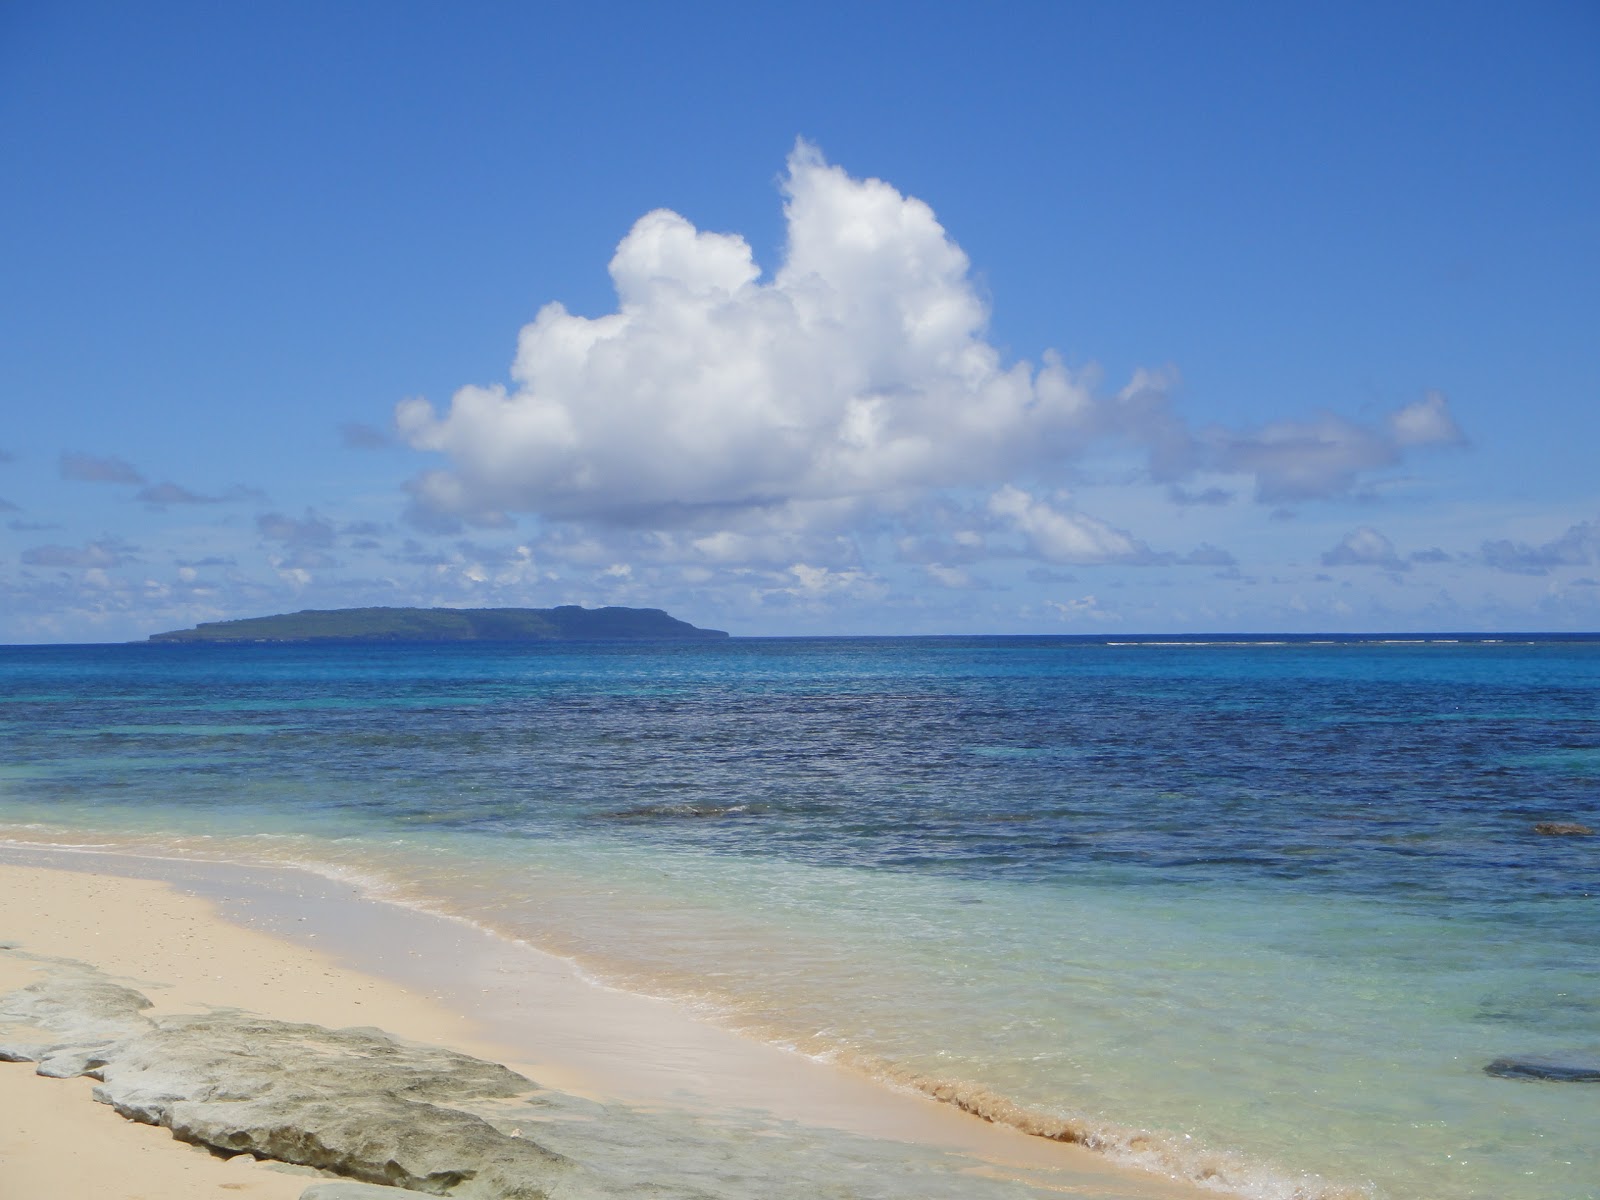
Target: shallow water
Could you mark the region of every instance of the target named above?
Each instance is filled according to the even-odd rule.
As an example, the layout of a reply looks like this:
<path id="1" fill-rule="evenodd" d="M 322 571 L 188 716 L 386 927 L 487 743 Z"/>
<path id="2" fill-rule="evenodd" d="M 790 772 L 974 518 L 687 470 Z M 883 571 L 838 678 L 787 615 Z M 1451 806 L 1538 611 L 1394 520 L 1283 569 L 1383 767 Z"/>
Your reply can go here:
<path id="1" fill-rule="evenodd" d="M 1600 1054 L 1600 838 L 1538 836 L 1536 821 L 1600 822 L 1600 640 L 1103 644 L 1071 639 L 833 639 L 652 646 L 36 647 L 0 650 L 0 819 L 22 840 L 108 840 L 216 857 L 304 863 L 572 956 L 608 980 L 687 1003 L 760 1036 L 859 1065 L 1025 1127 L 1084 1138 L 1120 1157 L 1260 1197 L 1365 1189 L 1376 1195 L 1551 1200 L 1600 1195 L 1600 1086 L 1499 1080 L 1481 1069 L 1501 1054 Z"/>

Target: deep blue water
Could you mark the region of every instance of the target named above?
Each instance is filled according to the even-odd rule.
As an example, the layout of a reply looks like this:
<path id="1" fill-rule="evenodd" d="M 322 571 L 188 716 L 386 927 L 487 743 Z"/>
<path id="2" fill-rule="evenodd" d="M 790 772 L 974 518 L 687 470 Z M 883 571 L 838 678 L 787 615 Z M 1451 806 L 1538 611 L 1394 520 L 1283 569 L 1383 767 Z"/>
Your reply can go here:
<path id="1" fill-rule="evenodd" d="M 545 837 L 569 828 L 824 864 L 1040 878 L 1089 874 L 1144 886 L 1227 877 L 1295 890 L 1354 892 L 1455 906 L 1592 893 L 1597 882 L 1586 844 L 1534 835 L 1537 821 L 1600 822 L 1600 640 L 1478 645 L 1100 645 L 1057 639 L 743 640 L 703 646 L 35 647 L 0 650 L 11 798 L 36 805 L 157 806 L 230 810 L 311 800 L 330 830 L 425 824 L 516 837 Z M 273 777 L 295 785 L 281 796 L 262 786 Z"/>
<path id="2" fill-rule="evenodd" d="M 1375 1023 L 1458 1019 L 1464 1088 L 1478 1095 L 1477 1031 L 1499 1023 L 1536 1049 L 1600 1051 L 1600 837 L 1543 836 L 1541 821 L 1600 826 L 1600 637 L 1482 641 L 1282 640 L 1281 644 L 1043 638 L 769 639 L 679 644 L 17 647 L 0 649 L 0 821 L 18 838 L 207 836 L 230 844 L 262 832 L 340 847 L 448 848 L 504 881 L 566 859 L 639 888 L 639 864 L 677 864 L 670 905 L 729 903 L 744 919 L 838 929 L 842 956 L 889 954 L 809 890 L 825 879 L 869 880 L 885 911 L 919 922 L 956 893 L 972 901 L 968 944 L 957 922 L 944 952 L 983 965 L 984 920 L 1015 904 L 1017 962 L 1047 959 L 1051 942 L 1025 932 L 1038 914 L 1097 913 L 1135 974 L 1172 975 L 1183 921 L 1199 939 L 1233 937 L 1268 955 L 1281 987 L 1350 988 L 1352 1014 L 1364 987 L 1431 987 L 1428 1013 L 1362 1015 Z M 1072 1075 L 1024 1077 L 1002 1063 L 1029 1058 L 1020 1045 L 971 1049 L 964 1071 L 981 1077 L 986 1063 L 1025 1103 L 1156 1129 L 1195 1129 L 1278 1168 L 1340 1178 L 1338 1154 L 1306 1152 L 1261 1114 L 1212 1128 L 1181 1106 L 1156 1112 L 1160 1063 L 1119 1074 L 1074 1051 Z M 1515 1166 L 1478 1184 L 1508 1197 L 1573 1197 L 1585 1165 L 1540 1171 L 1543 1101 L 1534 1102 L 1525 1139 L 1483 1155 Z M 901 1062 L 956 1013 L 907 1018 L 894 1036 L 840 1033 L 841 1045 Z M 1233 1019 L 1222 1039 L 1269 1018 L 1240 983 L 1207 976 L 1202 986 Z M 1017 984 L 1020 1028 L 1068 984 L 1046 970 Z M 1345 1177 L 1403 1196 L 1408 1164 Z M 789 889 L 766 917 L 752 881 L 781 868 Z M 825 995 L 763 995 L 763 1010 L 844 1001 L 842 984 Z M 1251 923 L 1274 905 L 1314 916 L 1265 933 Z M 1461 1121 L 1490 1121 L 1497 1099 L 1539 1095 L 1489 1090 Z M 1304 962 L 1339 963 L 1338 983 L 1309 983 Z M 1197 1077 L 1168 1087 L 1178 1097 L 1230 1085 Z M 1148 926 L 1151 951 L 1136 962 L 1144 912 L 1178 913 Z M 618 941 L 605 952 L 623 964 L 636 952 Z M 1405 1158 L 1405 1143 L 1371 1153 Z"/>

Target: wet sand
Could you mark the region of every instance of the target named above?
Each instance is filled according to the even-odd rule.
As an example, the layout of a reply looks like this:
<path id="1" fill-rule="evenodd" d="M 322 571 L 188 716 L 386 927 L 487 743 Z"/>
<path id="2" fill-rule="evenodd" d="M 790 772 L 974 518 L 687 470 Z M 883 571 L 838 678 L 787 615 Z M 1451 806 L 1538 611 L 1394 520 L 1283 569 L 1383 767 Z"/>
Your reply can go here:
<path id="1" fill-rule="evenodd" d="M 1028 1181 L 1043 1195 L 1064 1193 L 1090 1200 L 1174 1200 L 1214 1194 L 1116 1166 L 1088 1149 L 1032 1138 L 852 1073 L 719 1028 L 663 1001 L 600 987 L 560 958 L 500 939 L 463 922 L 364 898 L 356 888 L 302 872 L 183 860 L 13 847 L 0 850 L 0 938 L 28 952 L 89 962 L 149 996 L 159 1012 L 203 1011 L 210 1006 L 238 1007 L 277 1018 L 329 1026 L 375 1025 L 403 1038 L 444 1045 L 507 1064 L 552 1088 L 607 1102 L 699 1112 L 761 1110 L 782 1119 L 971 1156 L 964 1169 Z M 40 1079 L 27 1064 L 0 1064 L 0 1110 L 19 1116 L 0 1129 L 0 1158 L 21 1194 L 125 1200 L 242 1194 L 272 1199 L 297 1196 L 316 1176 L 215 1158 L 173 1141 L 164 1130 L 131 1124 L 89 1098 L 90 1081 Z M 0 993 L 26 983 L 35 968 L 16 956 L 0 954 Z"/>

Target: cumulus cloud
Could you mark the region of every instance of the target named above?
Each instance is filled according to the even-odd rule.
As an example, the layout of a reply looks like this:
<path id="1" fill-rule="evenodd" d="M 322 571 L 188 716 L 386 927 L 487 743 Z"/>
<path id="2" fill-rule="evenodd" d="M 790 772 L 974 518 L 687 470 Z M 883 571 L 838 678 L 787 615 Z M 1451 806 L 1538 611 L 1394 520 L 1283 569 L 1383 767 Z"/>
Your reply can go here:
<path id="1" fill-rule="evenodd" d="M 1049 562 L 1156 562 L 1133 536 L 1081 513 L 1058 511 L 1025 490 L 1048 494 L 1076 458 L 1092 451 L 1141 458 L 1144 474 L 1180 506 L 1230 504 L 1232 477 L 1269 505 L 1347 496 L 1415 450 L 1463 441 L 1444 396 L 1435 393 L 1364 423 L 1331 414 L 1248 429 L 1192 428 L 1176 408 L 1177 371 L 1140 369 L 1120 390 L 1103 390 L 1096 369 L 1074 370 L 1048 349 L 1035 361 L 1008 361 L 987 336 L 988 310 L 965 254 L 926 204 L 879 179 L 854 178 L 802 141 L 790 155 L 782 187 L 787 237 L 783 260 L 765 275 L 742 236 L 703 230 L 664 208 L 642 216 L 619 243 L 609 265 L 616 310 L 589 318 L 552 301 L 520 332 L 508 384 L 463 386 L 442 409 L 422 398 L 405 399 L 395 409 L 395 429 L 404 443 L 445 460 L 409 483 L 408 525 L 432 535 L 511 525 L 511 513 L 529 513 L 615 538 L 622 529 L 712 538 L 711 550 L 762 546 L 764 534 L 833 533 L 877 519 L 917 535 L 914 507 L 935 493 L 1001 496 L 987 511 Z M 378 444 L 371 427 L 345 426 L 346 445 Z M 924 561 L 954 566 L 977 553 L 917 555 Z"/>
<path id="2" fill-rule="evenodd" d="M 854 179 L 802 142 L 790 157 L 784 187 L 788 240 L 785 260 L 767 281 L 739 236 L 700 231 L 678 214 L 658 209 L 637 221 L 609 264 L 619 308 L 591 319 L 550 303 L 520 333 L 511 386 L 462 387 L 443 413 L 421 398 L 397 406 L 396 427 L 413 447 L 446 455 L 453 466 L 413 481 L 420 504 L 448 514 L 506 510 L 656 527 L 730 523 L 810 501 L 860 501 L 935 487 L 985 486 L 1057 466 L 1095 440 L 1123 440 L 1149 455 L 1152 473 L 1165 480 L 1190 472 L 1201 449 L 1170 405 L 1173 372 L 1142 371 L 1112 396 L 1095 395 L 1093 372 L 1073 372 L 1051 351 L 1040 362 L 1007 364 L 986 337 L 987 308 L 973 282 L 967 257 L 927 206 L 879 179 Z"/>
<path id="3" fill-rule="evenodd" d="M 1396 410 L 1388 415 L 1386 419 L 1390 440 L 1398 447 L 1464 445 L 1467 439 L 1449 410 L 1446 398 L 1439 391 L 1429 391 L 1421 400 Z"/>
<path id="4" fill-rule="evenodd" d="M 1369 526 L 1362 526 L 1346 535 L 1339 544 L 1322 554 L 1321 561 L 1324 566 L 1344 566 L 1361 565 L 1372 566 L 1392 571 L 1404 571 L 1409 569 L 1410 563 L 1400 558 L 1392 542 L 1383 534 Z"/>
<path id="5" fill-rule="evenodd" d="M 76 452 L 62 452 L 59 462 L 60 475 L 64 479 L 78 481 L 136 485 L 143 484 L 145 479 L 135 466 L 118 457 L 102 457 Z"/>
<path id="6" fill-rule="evenodd" d="M 1483 542 L 1480 553 L 1484 562 L 1491 567 L 1511 573 L 1541 575 L 1560 567 L 1600 565 L 1600 521 L 1584 521 L 1572 526 L 1557 539 L 1537 545 L 1503 539 Z"/>
<path id="7" fill-rule="evenodd" d="M 1155 558 L 1149 548 L 1126 533 L 1083 513 L 1061 510 L 1011 485 L 1006 485 L 990 496 L 989 509 L 992 514 L 1007 521 L 1025 537 L 1032 552 L 1044 560 L 1058 564 L 1089 565 L 1113 563 L 1147 563 Z"/>

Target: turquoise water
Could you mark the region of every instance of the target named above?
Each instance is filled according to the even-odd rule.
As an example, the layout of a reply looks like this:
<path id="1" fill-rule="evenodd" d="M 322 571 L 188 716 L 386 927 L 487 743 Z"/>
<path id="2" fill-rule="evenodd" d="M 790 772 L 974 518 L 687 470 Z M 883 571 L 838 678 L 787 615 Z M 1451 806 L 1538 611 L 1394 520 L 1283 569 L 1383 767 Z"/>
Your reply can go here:
<path id="1" fill-rule="evenodd" d="M 1600 639 L 1136 643 L 1001 638 L 769 640 L 655 646 L 37 647 L 0 649 L 0 819 L 12 839 L 156 844 L 188 854 L 304 863 L 572 955 L 619 984 L 675 998 L 757 1035 L 850 1062 L 1028 1129 L 1077 1136 L 1120 1158 L 1254 1197 L 1331 1195 L 1562 1200 L 1600 1195 L 1600 1085 L 1513 1081 L 1483 1073 L 1502 1054 L 1600 1058 L 1600 837 L 1541 837 L 1538 821 L 1600 822 Z"/>

